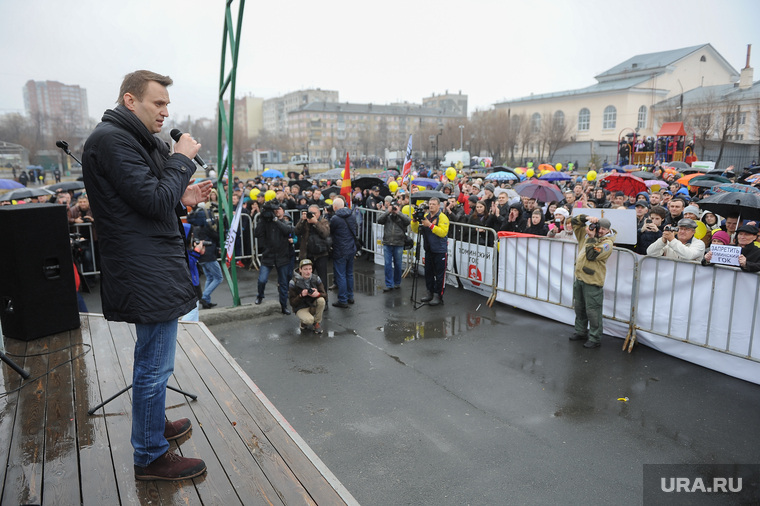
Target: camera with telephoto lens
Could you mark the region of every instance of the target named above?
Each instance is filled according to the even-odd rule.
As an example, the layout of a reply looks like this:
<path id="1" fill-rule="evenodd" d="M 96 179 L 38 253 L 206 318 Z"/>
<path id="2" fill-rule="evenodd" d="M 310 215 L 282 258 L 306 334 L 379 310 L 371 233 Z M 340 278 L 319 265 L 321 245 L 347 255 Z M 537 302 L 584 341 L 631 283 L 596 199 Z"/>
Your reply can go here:
<path id="1" fill-rule="evenodd" d="M 213 242 L 206 240 L 202 240 L 197 238 L 193 238 L 192 243 L 192 247 L 194 248 L 198 245 L 202 243 L 204 246 L 208 247 L 214 244 L 213 243 Z"/>
<path id="2" fill-rule="evenodd" d="M 425 215 L 429 209 L 428 203 L 425 203 L 415 207 L 413 213 L 413 219 L 418 222 L 422 221 L 424 219 Z"/>
<path id="3" fill-rule="evenodd" d="M 597 228 L 597 223 L 591 223 L 588 225 L 588 229 L 592 231 L 595 231 Z"/>
<path id="4" fill-rule="evenodd" d="M 314 213 L 310 211 L 306 211 L 306 218 L 309 219 L 310 219 L 314 217 Z"/>
<path id="5" fill-rule="evenodd" d="M 398 211 L 398 201 L 395 199 L 394 199 L 389 202 L 390 209 L 397 211 Z"/>
<path id="6" fill-rule="evenodd" d="M 677 226 L 670 225 L 666 225 L 663 229 L 664 232 L 671 232 L 676 233 L 679 231 L 679 227 Z"/>

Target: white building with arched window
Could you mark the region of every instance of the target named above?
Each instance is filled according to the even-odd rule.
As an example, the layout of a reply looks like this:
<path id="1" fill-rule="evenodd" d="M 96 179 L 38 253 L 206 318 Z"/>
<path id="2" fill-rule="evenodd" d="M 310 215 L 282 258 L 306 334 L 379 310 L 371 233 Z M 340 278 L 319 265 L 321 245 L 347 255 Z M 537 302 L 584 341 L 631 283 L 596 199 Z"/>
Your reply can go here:
<path id="1" fill-rule="evenodd" d="M 695 88 L 733 83 L 739 79 L 739 73 L 709 44 L 654 53 L 637 55 L 596 76 L 597 83 L 585 88 L 529 96 L 494 104 L 495 109 L 507 109 L 510 115 L 523 115 L 526 119 L 530 118 L 532 132 L 538 132 L 542 119 L 561 118 L 569 125 L 571 138 L 577 142 L 602 141 L 617 141 L 620 135 L 637 130 L 639 135 L 650 136 L 655 135 L 659 128 L 652 113 L 652 106 L 667 99 L 681 94 Z"/>

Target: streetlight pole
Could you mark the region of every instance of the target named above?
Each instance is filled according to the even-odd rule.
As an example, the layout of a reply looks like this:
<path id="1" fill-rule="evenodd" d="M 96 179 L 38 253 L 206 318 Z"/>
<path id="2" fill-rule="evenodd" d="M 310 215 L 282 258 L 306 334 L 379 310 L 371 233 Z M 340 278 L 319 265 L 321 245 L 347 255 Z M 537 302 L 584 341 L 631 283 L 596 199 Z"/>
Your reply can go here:
<path id="1" fill-rule="evenodd" d="M 463 149 L 463 135 L 464 125 L 459 125 L 460 133 L 460 151 L 464 150 Z"/>

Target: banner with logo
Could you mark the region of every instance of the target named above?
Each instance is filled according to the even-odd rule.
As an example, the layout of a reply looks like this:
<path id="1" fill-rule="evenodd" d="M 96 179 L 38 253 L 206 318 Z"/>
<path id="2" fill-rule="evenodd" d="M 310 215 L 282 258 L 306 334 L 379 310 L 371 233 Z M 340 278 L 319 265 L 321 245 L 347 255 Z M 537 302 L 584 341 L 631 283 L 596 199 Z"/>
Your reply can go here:
<path id="1" fill-rule="evenodd" d="M 464 288 L 476 292 L 489 298 L 493 292 L 492 288 L 494 279 L 494 262 L 495 248 L 492 246 L 481 245 L 457 240 L 455 253 L 456 257 L 456 272 L 461 277 L 461 281 Z"/>

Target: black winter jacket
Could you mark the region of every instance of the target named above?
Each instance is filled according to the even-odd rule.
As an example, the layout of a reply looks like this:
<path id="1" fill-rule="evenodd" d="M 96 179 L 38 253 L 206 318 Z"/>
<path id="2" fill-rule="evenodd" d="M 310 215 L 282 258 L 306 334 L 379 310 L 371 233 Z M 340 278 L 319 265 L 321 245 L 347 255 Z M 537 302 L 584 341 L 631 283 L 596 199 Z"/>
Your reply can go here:
<path id="1" fill-rule="evenodd" d="M 101 293 L 103 313 L 107 320 L 137 323 L 158 323 L 175 319 L 194 308 L 197 300 L 189 272 L 182 229 L 178 217 L 182 209 L 180 200 L 196 168 L 193 162 L 184 155 L 176 153 L 170 156 L 167 144 L 151 134 L 135 115 L 122 105 L 105 112 L 101 122 L 86 141 L 82 158 L 84 181 L 93 213 L 99 243 L 102 276 Z"/>
<path id="2" fill-rule="evenodd" d="M 286 265 L 290 263 L 293 250 L 289 239 L 294 235 L 294 228 L 290 221 L 283 219 L 268 220 L 260 219 L 255 230 L 255 236 L 258 241 L 259 247 L 262 251 L 262 255 L 261 264 L 270 267 L 274 266 L 279 267 Z"/>

